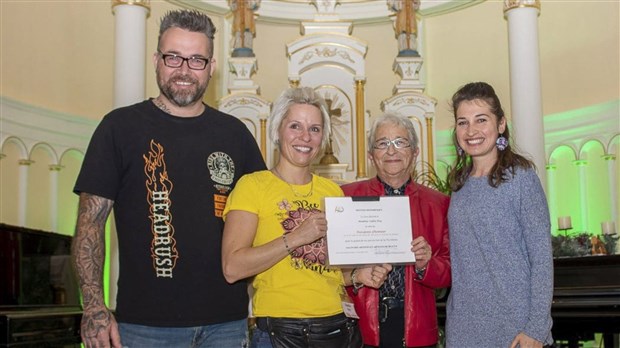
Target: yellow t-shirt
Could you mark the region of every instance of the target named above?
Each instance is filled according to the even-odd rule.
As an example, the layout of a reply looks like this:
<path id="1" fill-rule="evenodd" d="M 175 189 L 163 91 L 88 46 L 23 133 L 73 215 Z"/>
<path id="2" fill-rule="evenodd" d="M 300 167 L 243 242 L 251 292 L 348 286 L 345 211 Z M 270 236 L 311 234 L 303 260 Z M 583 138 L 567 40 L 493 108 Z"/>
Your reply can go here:
<path id="1" fill-rule="evenodd" d="M 303 318 L 318 317 L 334 315 L 342 312 L 342 308 L 340 295 L 343 290 L 343 278 L 339 268 L 326 266 L 327 251 L 325 238 L 314 243 L 296 249 L 289 255 L 267 270 L 255 276 L 252 284 L 254 288 L 253 303 L 253 314 L 257 317 L 269 316 L 274 317 Z M 324 211 L 323 197 L 341 197 L 343 193 L 339 186 L 330 180 L 314 175 L 311 183 L 304 185 L 290 185 L 277 177 L 271 171 L 261 171 L 243 176 L 238 182 L 228 198 L 224 214 L 224 219 L 230 210 L 239 210 L 255 213 L 258 217 L 258 227 L 252 246 L 260 246 L 280 237 L 286 232 L 291 231 L 297 226 L 314 210 Z"/>

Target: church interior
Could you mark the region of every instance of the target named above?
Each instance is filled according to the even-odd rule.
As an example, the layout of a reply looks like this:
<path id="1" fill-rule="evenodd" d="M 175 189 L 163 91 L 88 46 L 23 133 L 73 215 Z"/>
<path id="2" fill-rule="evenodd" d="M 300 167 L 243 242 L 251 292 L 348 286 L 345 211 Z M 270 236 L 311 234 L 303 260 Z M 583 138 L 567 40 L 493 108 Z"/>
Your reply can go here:
<path id="1" fill-rule="evenodd" d="M 402 113 L 413 120 L 421 142 L 416 173 L 432 170 L 441 182 L 456 157 L 451 135 L 455 123 L 449 100 L 458 87 L 473 81 L 486 81 L 495 88 L 507 113 L 515 146 L 534 160 L 548 199 L 553 236 L 596 237 L 606 242 L 603 253 L 619 255 L 620 131 L 620 1 L 462 0 L 198 0 L 20 1 L 0 0 L 0 223 L 73 236 L 79 199 L 72 191 L 90 137 L 101 118 L 114 108 L 138 102 L 158 94 L 151 57 L 156 50 L 159 20 L 167 11 L 183 8 L 206 12 L 217 26 L 214 53 L 216 67 L 203 102 L 241 119 L 255 137 L 268 167 L 274 166 L 277 153 L 266 132 L 271 103 L 289 86 L 309 86 L 318 90 L 328 103 L 332 125 L 331 144 L 314 166 L 314 173 L 345 183 L 375 175 L 367 159 L 366 134 L 374 118 L 387 110 Z M 115 281 L 114 226 L 109 222 L 109 262 L 105 263 L 110 306 L 114 307 Z"/>

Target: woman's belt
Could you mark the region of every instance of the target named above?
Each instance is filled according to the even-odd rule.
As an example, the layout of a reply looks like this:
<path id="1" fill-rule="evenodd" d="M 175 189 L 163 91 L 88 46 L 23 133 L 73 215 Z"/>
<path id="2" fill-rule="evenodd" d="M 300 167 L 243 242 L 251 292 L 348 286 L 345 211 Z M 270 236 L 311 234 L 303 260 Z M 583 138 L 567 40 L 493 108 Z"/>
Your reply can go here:
<path id="1" fill-rule="evenodd" d="M 390 310 L 404 308 L 404 299 L 400 298 L 390 297 L 383 297 L 379 304 L 379 320 L 382 324 L 388 319 Z"/>
<path id="2" fill-rule="evenodd" d="M 347 317 L 342 313 L 335 315 L 326 317 L 306 318 L 283 318 L 261 317 L 256 318 L 256 324 L 259 329 L 263 331 L 269 331 L 269 321 L 277 322 L 282 325 L 291 324 L 296 325 L 319 326 L 328 326 L 336 322 L 341 320 Z"/>

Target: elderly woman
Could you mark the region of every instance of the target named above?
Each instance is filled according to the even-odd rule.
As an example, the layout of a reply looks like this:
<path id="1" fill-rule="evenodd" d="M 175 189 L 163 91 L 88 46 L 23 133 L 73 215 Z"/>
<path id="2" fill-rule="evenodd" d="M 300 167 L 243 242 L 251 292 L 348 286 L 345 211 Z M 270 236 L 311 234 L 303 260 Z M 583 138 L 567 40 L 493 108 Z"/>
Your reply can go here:
<path id="1" fill-rule="evenodd" d="M 253 276 L 253 313 L 257 318 L 257 326 L 252 337 L 251 347 L 361 347 L 361 341 L 357 321 L 343 315 L 342 300 L 345 294 L 344 286 L 351 283 L 350 270 L 344 272 L 326 264 L 326 238 L 327 223 L 323 209 L 323 197 L 342 196 L 342 191 L 333 181 L 311 174 L 310 165 L 327 142 L 330 131 L 329 117 L 324 100 L 311 88 L 289 88 L 275 102 L 270 120 L 270 137 L 279 148 L 279 163 L 269 171 L 261 171 L 242 177 L 229 197 L 224 212 L 225 224 L 222 249 L 223 272 L 227 280 L 232 283 Z M 355 279 L 369 286 L 380 286 L 388 271 L 378 266 L 362 268 Z M 373 275 L 379 282 L 373 283 Z"/>
<path id="2" fill-rule="evenodd" d="M 450 270 L 448 226 L 446 216 L 449 204 L 448 196 L 414 182 L 410 176 L 419 151 L 418 139 L 412 122 L 407 118 L 399 115 L 387 113 L 376 119 L 370 131 L 368 141 L 369 147 L 368 156 L 377 171 L 377 177 L 364 181 L 348 184 L 342 187 L 346 196 L 399 196 L 404 195 L 409 197 L 412 227 L 412 247 L 416 260 L 415 264 L 394 266 L 387 279 L 379 289 L 371 288 L 355 282 L 349 291 L 360 319 L 359 323 L 365 345 L 379 347 L 414 347 L 435 346 L 438 340 L 438 328 L 436 314 L 434 289 L 450 286 L 451 277 Z M 353 278 L 356 279 L 357 270 L 353 270 Z"/>

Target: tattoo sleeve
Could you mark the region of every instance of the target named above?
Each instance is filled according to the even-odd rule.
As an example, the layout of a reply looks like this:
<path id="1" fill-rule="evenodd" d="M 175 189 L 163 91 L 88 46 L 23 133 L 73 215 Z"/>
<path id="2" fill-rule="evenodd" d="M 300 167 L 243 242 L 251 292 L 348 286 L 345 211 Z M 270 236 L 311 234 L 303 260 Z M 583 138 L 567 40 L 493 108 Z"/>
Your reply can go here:
<path id="1" fill-rule="evenodd" d="M 110 315 L 105 306 L 103 290 L 103 270 L 105 254 L 105 223 L 112 209 L 113 201 L 96 195 L 80 193 L 76 231 L 72 247 L 72 252 L 83 298 L 83 305 L 85 317 L 90 317 L 94 319 L 89 325 L 97 326 L 96 318 L 106 317 Z M 91 326 L 94 332 L 99 331 Z"/>

